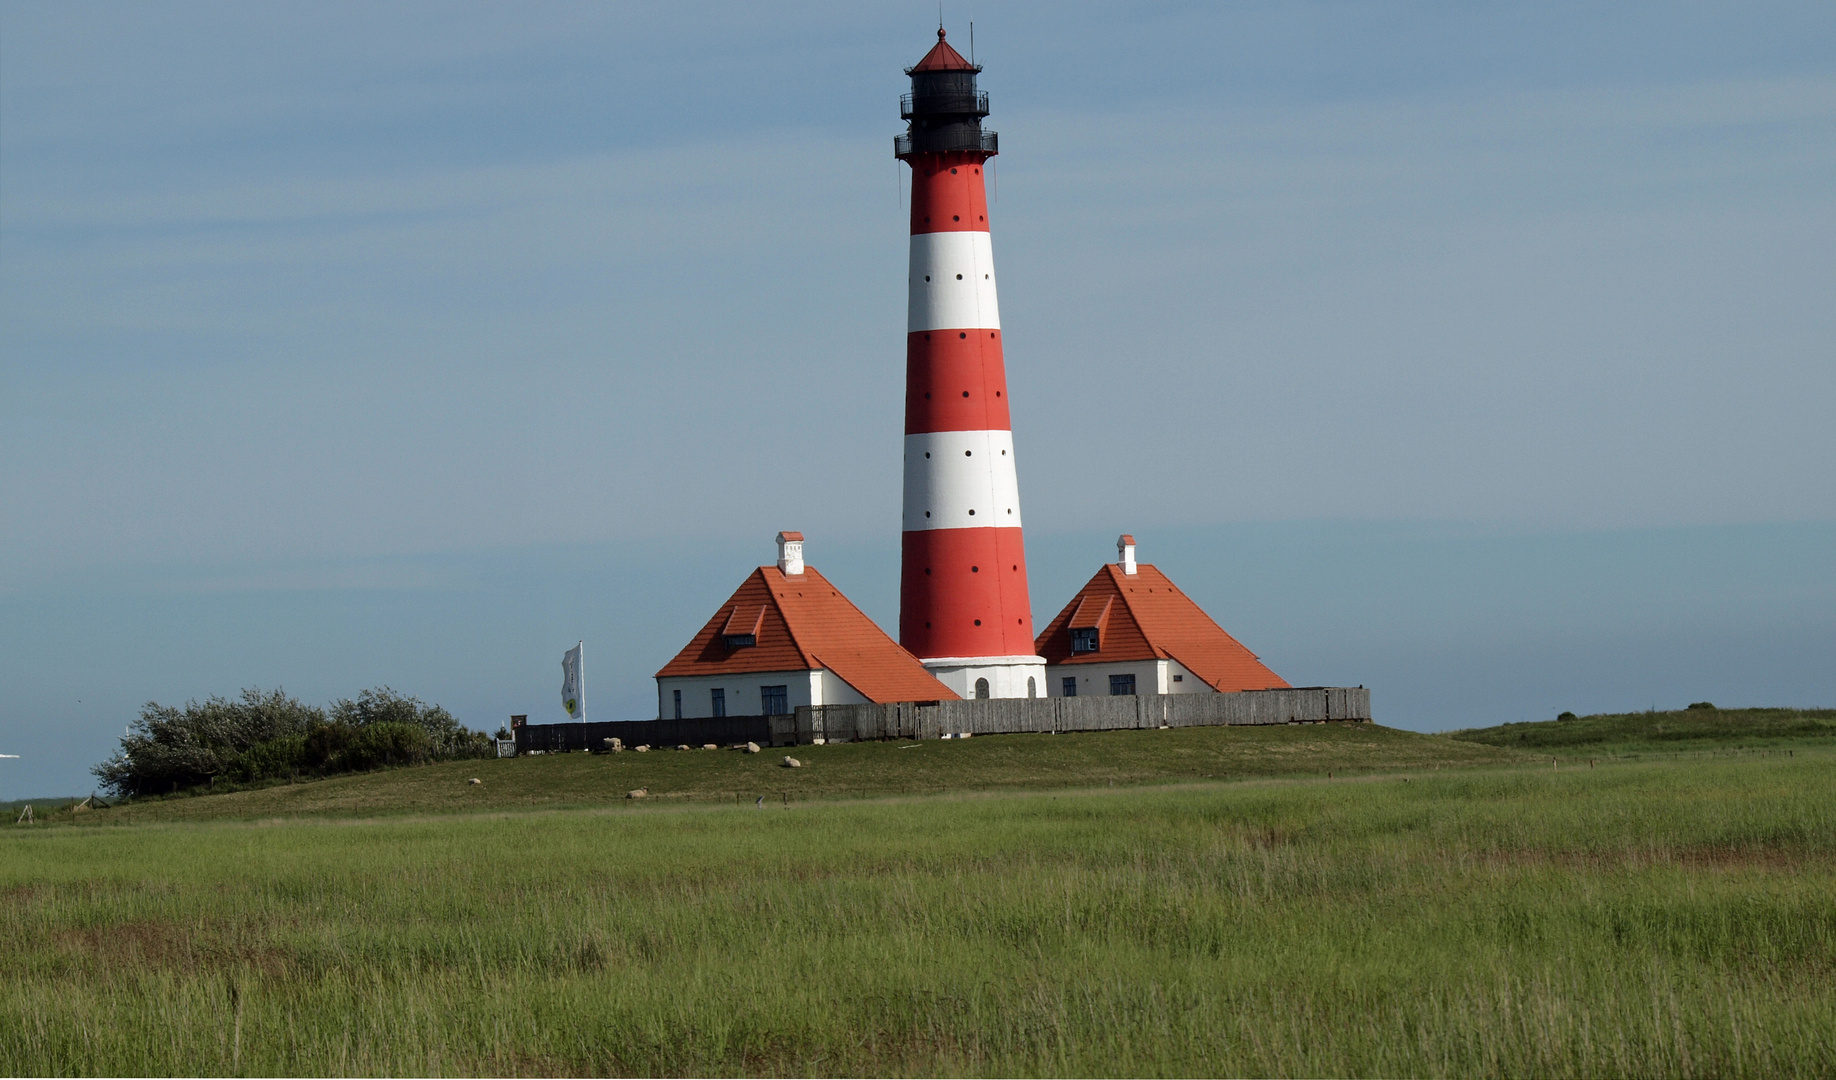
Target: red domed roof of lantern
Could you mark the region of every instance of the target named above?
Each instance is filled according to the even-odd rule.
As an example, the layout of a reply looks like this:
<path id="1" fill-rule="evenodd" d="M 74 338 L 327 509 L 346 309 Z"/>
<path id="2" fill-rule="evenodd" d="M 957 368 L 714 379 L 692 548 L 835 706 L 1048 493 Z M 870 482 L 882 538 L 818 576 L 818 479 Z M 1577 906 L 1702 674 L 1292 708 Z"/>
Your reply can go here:
<path id="1" fill-rule="evenodd" d="M 906 70 L 906 74 L 946 71 L 975 71 L 980 70 L 947 43 L 945 30 L 940 26 L 938 32 L 938 42 L 921 60 L 918 64 Z"/>

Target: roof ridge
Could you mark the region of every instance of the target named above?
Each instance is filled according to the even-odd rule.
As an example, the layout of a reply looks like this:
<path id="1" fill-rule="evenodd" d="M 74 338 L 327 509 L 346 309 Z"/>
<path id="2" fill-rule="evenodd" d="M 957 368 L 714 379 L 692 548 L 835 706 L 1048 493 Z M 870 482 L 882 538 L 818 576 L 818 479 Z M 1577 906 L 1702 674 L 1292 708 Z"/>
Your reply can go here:
<path id="1" fill-rule="evenodd" d="M 754 572 L 766 589 L 766 603 L 777 611 L 785 626 L 791 645 L 806 668 L 814 666 L 813 654 L 805 645 L 799 633 L 796 622 L 781 601 L 787 599 L 778 595 L 769 574 L 775 572 L 788 583 L 788 576 L 774 564 L 760 565 Z M 805 563 L 804 574 L 811 574 L 815 569 Z M 826 582 L 818 572 L 815 577 Z"/>
<path id="2" fill-rule="evenodd" d="M 1110 579 L 1116 590 L 1115 597 L 1120 598 L 1129 618 L 1156 657 L 1164 659 L 1172 656 L 1159 642 L 1143 621 L 1139 612 L 1129 598 L 1132 592 L 1126 585 L 1125 578 L 1132 575 L 1125 575 L 1116 563 L 1105 563 L 1104 567 L 1109 573 Z M 1137 563 L 1137 575 L 1141 568 L 1153 569 L 1152 564 Z"/>

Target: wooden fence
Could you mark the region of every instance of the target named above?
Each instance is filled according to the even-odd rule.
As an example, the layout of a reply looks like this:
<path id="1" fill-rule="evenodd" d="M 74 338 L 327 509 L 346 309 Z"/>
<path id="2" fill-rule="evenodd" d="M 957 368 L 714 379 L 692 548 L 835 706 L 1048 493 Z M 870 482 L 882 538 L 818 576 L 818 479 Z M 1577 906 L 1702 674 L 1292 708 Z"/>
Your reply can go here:
<path id="1" fill-rule="evenodd" d="M 601 750 L 606 738 L 619 737 L 626 747 L 755 743 L 783 745 L 886 739 L 934 739 L 948 735 L 1111 730 L 1170 727 L 1279 724 L 1336 721 L 1363 722 L 1371 719 L 1369 690 L 1363 688 L 1320 687 L 1226 693 L 1096 696 L 1060 698 L 964 700 L 800 707 L 791 715 L 524 725 L 514 731 L 517 753 Z"/>
<path id="2" fill-rule="evenodd" d="M 876 739 L 931 739 L 948 735 L 1110 730 L 1170 727 L 1316 723 L 1331 721 L 1364 722 L 1371 719 L 1369 690 L 1364 688 L 1319 687 L 1225 693 L 1095 696 L 1064 698 L 996 699 L 798 707 L 794 715 L 768 718 L 772 745 Z"/>

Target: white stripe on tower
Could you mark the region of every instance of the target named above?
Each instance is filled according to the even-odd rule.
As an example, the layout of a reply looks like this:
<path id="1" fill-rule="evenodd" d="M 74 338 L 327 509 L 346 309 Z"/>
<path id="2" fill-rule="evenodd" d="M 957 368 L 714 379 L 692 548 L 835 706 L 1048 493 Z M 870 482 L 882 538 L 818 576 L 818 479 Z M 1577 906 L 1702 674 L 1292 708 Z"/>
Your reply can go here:
<path id="1" fill-rule="evenodd" d="M 986 231 L 922 232 L 911 236 L 910 279 L 908 290 L 908 332 L 969 328 L 1000 330 L 1000 324 L 990 234 Z"/>
<path id="2" fill-rule="evenodd" d="M 906 531 L 938 529 L 1021 527 L 1019 500 L 1011 430 L 951 431 L 908 434 L 905 438 L 904 508 L 903 527 Z"/>

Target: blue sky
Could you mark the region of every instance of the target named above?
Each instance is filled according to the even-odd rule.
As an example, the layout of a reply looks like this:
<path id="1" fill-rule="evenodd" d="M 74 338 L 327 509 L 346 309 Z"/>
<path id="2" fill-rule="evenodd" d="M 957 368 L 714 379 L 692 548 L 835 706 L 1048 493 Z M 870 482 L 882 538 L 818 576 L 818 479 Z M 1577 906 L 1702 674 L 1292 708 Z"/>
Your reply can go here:
<path id="1" fill-rule="evenodd" d="M 279 684 L 316 702 L 382 682 L 445 704 L 477 727 L 557 710 L 559 652 L 587 639 L 590 704 L 608 719 L 653 708 L 649 677 L 789 526 L 811 535 L 809 556 L 884 626 L 895 625 L 905 223 L 890 145 L 905 67 L 928 46 L 936 8 L 900 5 L 28 4 L 0 4 L 0 745 L 0 797 L 79 791 L 138 705 Z M 1292 682 L 1368 684 L 1383 721 L 1427 729 L 1655 703 L 1836 703 L 1836 10 L 1827 4 L 992 4 L 944 6 L 956 42 L 972 16 L 1001 144 L 993 214 L 1037 619 L 1046 620 L 1105 557 L 1120 530 Z"/>

